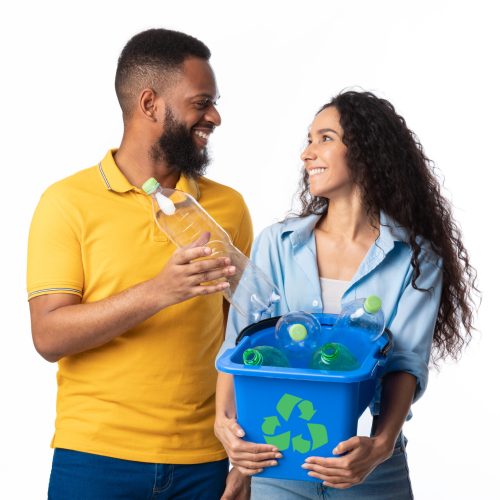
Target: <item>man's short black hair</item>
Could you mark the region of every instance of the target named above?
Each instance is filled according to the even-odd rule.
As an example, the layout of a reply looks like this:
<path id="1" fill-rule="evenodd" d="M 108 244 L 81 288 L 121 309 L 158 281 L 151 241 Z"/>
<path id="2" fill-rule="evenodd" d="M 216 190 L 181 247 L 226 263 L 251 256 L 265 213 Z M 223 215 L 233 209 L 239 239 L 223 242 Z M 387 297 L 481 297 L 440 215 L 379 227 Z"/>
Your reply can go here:
<path id="1" fill-rule="evenodd" d="M 159 92 L 178 75 L 181 66 L 187 57 L 196 57 L 206 60 L 210 59 L 211 53 L 207 46 L 196 38 L 178 31 L 163 29 L 150 29 L 137 34 L 129 40 L 123 49 L 118 61 L 115 80 L 115 88 L 119 103 L 125 118 L 129 115 L 134 101 L 141 90 L 149 87 Z"/>

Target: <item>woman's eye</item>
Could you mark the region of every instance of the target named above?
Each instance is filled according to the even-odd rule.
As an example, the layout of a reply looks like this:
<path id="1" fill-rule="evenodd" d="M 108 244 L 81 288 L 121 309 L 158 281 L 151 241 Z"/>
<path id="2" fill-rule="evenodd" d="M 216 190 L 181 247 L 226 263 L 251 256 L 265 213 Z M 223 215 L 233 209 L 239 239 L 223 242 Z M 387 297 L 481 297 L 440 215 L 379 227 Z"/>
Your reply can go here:
<path id="1" fill-rule="evenodd" d="M 322 142 L 328 142 L 334 140 L 330 137 L 325 135 L 326 136 L 322 136 Z"/>

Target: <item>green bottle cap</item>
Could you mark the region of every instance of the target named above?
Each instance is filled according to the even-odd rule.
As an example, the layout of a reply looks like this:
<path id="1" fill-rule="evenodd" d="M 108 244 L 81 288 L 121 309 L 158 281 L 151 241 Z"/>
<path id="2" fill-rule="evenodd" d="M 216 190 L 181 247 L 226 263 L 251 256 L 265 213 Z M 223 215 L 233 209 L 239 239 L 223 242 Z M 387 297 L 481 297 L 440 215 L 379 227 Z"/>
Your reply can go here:
<path id="1" fill-rule="evenodd" d="M 374 314 L 378 312 L 381 309 L 382 303 L 381 299 L 378 296 L 374 295 L 369 295 L 371 296 L 367 297 L 364 303 L 364 308 L 367 313 Z"/>
<path id="2" fill-rule="evenodd" d="M 306 328 L 303 324 L 299 323 L 291 324 L 288 330 L 289 336 L 295 341 L 299 342 L 305 339 L 306 338 L 308 333 Z"/>
<path id="3" fill-rule="evenodd" d="M 340 350 L 337 343 L 327 343 L 322 346 L 321 351 L 321 356 L 322 360 L 326 363 L 329 363 L 339 356 L 340 352 Z"/>
<path id="4" fill-rule="evenodd" d="M 158 181 L 153 177 L 151 177 L 142 185 L 142 189 L 149 195 L 156 191 L 156 190 L 160 185 Z"/>
<path id="5" fill-rule="evenodd" d="M 243 363 L 248 366 L 254 366 L 261 365 L 263 361 L 263 357 L 261 353 L 258 351 L 254 349 L 249 348 L 244 351 L 243 356 Z"/>

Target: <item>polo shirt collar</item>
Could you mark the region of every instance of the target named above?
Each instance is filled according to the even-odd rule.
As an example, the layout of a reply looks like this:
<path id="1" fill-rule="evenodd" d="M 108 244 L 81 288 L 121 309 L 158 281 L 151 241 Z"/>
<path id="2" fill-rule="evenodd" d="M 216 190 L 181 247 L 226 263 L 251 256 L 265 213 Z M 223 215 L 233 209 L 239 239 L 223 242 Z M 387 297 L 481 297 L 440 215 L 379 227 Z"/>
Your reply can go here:
<path id="1" fill-rule="evenodd" d="M 99 171 L 106 189 L 119 193 L 124 193 L 136 189 L 136 187 L 131 184 L 118 167 L 114 159 L 113 154 L 118 150 L 114 149 L 110 149 L 107 153 L 103 160 L 98 165 Z M 198 183 L 194 179 L 181 175 L 176 185 L 176 189 L 180 190 L 189 194 L 197 199 L 200 197 L 200 193 Z"/>

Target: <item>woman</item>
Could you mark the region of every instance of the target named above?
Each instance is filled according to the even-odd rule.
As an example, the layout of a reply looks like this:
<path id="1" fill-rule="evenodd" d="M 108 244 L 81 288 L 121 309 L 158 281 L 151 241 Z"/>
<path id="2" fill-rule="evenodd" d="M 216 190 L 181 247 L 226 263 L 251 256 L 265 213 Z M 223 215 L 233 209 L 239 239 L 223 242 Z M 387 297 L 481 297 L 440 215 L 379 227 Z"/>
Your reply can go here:
<path id="1" fill-rule="evenodd" d="M 453 220 L 448 202 L 442 196 L 430 162 L 418 140 L 389 102 L 370 93 L 348 91 L 338 95 L 320 109 L 311 126 L 307 146 L 302 154 L 304 171 L 300 194 L 301 208 L 298 217 L 291 217 L 264 230 L 254 242 L 252 259 L 271 276 L 280 290 L 282 298 L 272 315 L 280 315 L 293 310 L 338 313 L 343 303 L 373 294 L 381 296 L 387 325 L 394 335 L 395 347 L 370 407 L 374 418 L 371 437 L 353 437 L 337 445 L 333 453 L 342 457 L 308 457 L 302 466 L 323 483 L 288 481 L 253 477 L 251 498 L 274 499 L 315 498 L 411 499 L 412 495 L 406 460 L 405 441 L 401 429 L 410 412 L 411 405 L 426 389 L 431 349 L 434 361 L 450 356 L 455 359 L 470 339 L 474 306 L 469 294 L 475 291 L 475 274 L 462 243 L 460 232 Z M 251 476 L 276 463 L 282 456 L 274 446 L 244 442 L 244 435 L 235 418 L 232 378 L 226 374 L 219 374 L 215 432 L 225 447 L 232 463 L 244 475 Z M 225 348 L 234 343 L 235 336 L 245 325 L 234 311 L 230 312 Z"/>

